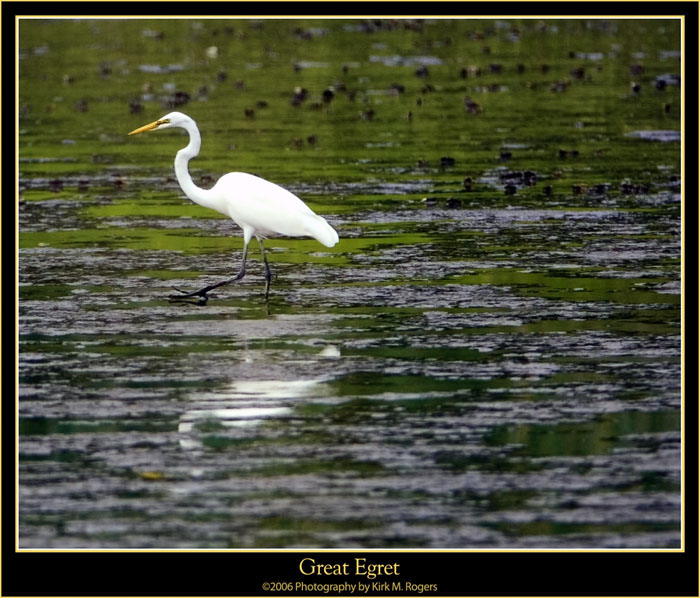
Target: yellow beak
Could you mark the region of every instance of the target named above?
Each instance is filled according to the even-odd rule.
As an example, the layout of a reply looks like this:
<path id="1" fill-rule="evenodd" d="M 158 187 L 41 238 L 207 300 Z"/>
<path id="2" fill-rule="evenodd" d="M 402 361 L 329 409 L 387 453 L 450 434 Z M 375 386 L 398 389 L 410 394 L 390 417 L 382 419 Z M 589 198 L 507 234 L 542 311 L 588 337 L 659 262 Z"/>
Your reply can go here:
<path id="1" fill-rule="evenodd" d="M 161 121 L 155 121 L 151 123 L 143 126 L 132 131 L 127 135 L 134 135 L 153 130 L 157 128 L 161 124 Z"/>

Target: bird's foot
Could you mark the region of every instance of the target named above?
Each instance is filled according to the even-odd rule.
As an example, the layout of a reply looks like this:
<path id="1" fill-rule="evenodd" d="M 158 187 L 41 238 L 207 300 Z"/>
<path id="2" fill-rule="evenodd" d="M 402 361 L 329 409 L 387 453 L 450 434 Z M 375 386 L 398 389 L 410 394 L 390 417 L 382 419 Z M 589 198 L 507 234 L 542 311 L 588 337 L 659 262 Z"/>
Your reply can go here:
<path id="1" fill-rule="evenodd" d="M 232 278 L 224 280 L 220 282 L 206 286 L 198 290 L 190 292 L 185 291 L 177 287 L 172 287 L 181 294 L 179 295 L 170 295 L 168 299 L 172 302 L 183 302 L 192 303 L 198 305 L 206 305 L 208 298 L 208 293 L 215 289 L 241 279 L 245 274 L 245 270 L 243 267 L 236 276 Z M 198 297 L 197 301 L 187 301 L 190 299 Z"/>
<path id="2" fill-rule="evenodd" d="M 185 291 L 177 287 L 172 287 L 181 294 L 179 295 L 169 295 L 168 298 L 170 302 L 175 302 L 186 303 L 203 306 L 207 304 L 208 298 L 207 292 L 211 289 L 205 287 L 196 291 L 190 292 Z M 196 301 L 192 299 L 197 298 Z"/>

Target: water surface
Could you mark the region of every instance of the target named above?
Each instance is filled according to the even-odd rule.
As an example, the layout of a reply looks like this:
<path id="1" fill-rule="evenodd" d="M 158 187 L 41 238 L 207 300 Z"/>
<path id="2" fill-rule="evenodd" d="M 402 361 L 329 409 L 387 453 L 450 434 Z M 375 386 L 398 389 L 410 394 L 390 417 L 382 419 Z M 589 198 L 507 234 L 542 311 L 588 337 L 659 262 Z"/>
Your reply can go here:
<path id="1" fill-rule="evenodd" d="M 33 548 L 675 548 L 680 545 L 681 340 L 680 49 L 678 21 L 668 20 L 90 20 L 44 20 L 20 22 L 19 251 L 19 546 Z M 293 190 L 337 229 L 342 241 L 331 250 L 309 239 L 270 239 L 266 244 L 275 279 L 267 306 L 261 264 L 252 245 L 248 274 L 240 283 L 219 288 L 205 307 L 168 303 L 172 286 L 194 288 L 236 273 L 243 248 L 236 225 L 188 201 L 173 180 L 172 157 L 187 140 L 172 130 L 128 138 L 126 133 L 176 107 L 196 119 L 203 134 L 202 155 L 190 164 L 196 182 L 206 187 L 230 169 L 256 173 Z"/>

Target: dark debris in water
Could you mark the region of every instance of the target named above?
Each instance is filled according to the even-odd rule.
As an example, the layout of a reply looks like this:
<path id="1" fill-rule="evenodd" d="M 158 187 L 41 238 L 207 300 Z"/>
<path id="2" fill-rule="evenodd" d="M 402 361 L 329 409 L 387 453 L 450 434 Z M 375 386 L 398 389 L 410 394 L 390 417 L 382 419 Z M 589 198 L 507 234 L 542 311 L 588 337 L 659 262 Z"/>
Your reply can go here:
<path id="1" fill-rule="evenodd" d="M 678 102 L 677 54 L 665 44 L 629 61 L 628 44 L 647 46 L 653 42 L 624 30 L 625 22 L 587 20 L 596 37 L 591 52 L 570 48 L 572 25 L 583 45 L 590 32 L 574 21 L 539 22 L 368 19 L 303 26 L 281 21 L 187 23 L 201 50 L 192 61 L 163 60 L 181 22 L 162 21 L 157 31 L 143 29 L 138 55 L 121 61 L 103 47 L 86 69 L 46 78 L 47 63 L 76 45 L 42 22 L 21 49 L 19 256 L 19 544 L 21 548 L 411 548 L 658 549 L 680 547 L 681 249 Z M 194 180 L 208 188 L 220 173 L 238 167 L 280 181 L 321 211 L 338 230 L 342 241 L 330 251 L 311 240 L 269 240 L 266 245 L 274 277 L 268 306 L 259 254 L 252 246 L 246 278 L 216 290 L 205 306 L 168 303 L 173 287 L 196 288 L 232 275 L 240 265 L 241 233 L 228 219 L 208 217 L 184 199 L 170 169 L 178 138 L 153 137 L 134 147 L 125 135 L 149 113 L 185 106 L 205 129 L 202 158 L 193 169 Z M 227 58 L 240 46 L 261 59 L 233 77 Z M 542 64 L 531 51 L 543 38 L 562 45 Z M 617 54 L 594 51 L 603 38 L 626 49 Z M 280 52 L 277 41 L 296 48 L 293 64 Z M 398 50 L 398 33 L 407 31 L 415 43 Z M 88 29 L 94 48 L 103 41 Z"/>

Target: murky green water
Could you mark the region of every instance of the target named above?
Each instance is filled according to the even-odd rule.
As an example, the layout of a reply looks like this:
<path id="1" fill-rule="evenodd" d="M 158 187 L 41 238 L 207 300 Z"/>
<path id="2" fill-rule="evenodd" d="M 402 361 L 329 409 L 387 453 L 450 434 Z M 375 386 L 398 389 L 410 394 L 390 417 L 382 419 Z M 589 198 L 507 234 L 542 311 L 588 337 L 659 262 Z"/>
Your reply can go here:
<path id="1" fill-rule="evenodd" d="M 679 23 L 671 20 L 442 20 L 414 21 L 182 20 L 25 20 L 20 24 L 19 387 L 19 539 L 22 548 L 287 548 L 664 548 L 680 546 L 681 339 Z M 252 172 L 289 187 L 337 228 L 342 241 L 330 251 L 313 240 L 271 239 L 266 245 L 275 277 L 268 309 L 264 304 L 262 268 L 254 251 L 245 280 L 219 290 L 206 307 L 167 303 L 172 285 L 190 288 L 236 272 L 243 244 L 234 224 L 188 201 L 174 182 L 171 159 L 186 140 L 176 131 L 129 138 L 126 133 L 170 111 L 174 102 L 197 121 L 203 134 L 202 155 L 190 165 L 203 187 L 230 169 Z"/>

